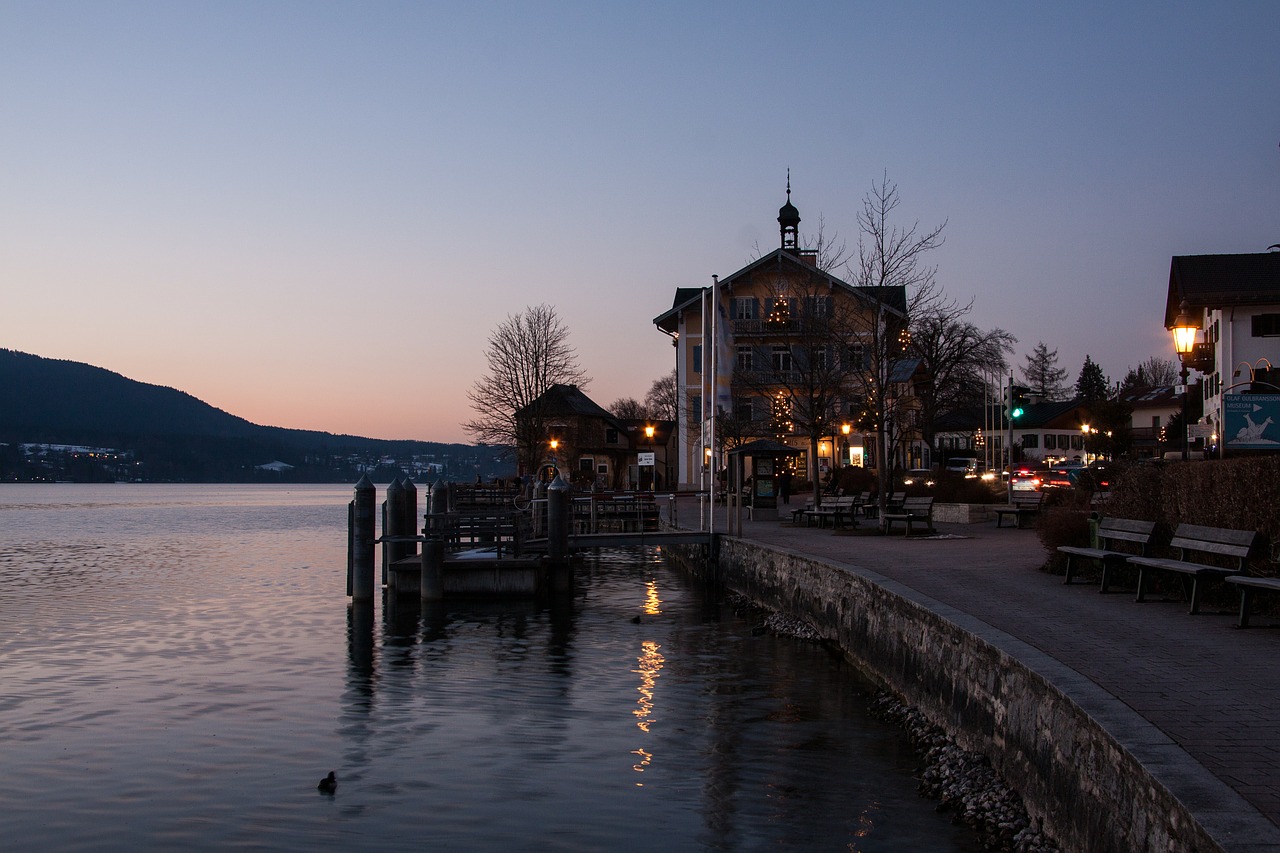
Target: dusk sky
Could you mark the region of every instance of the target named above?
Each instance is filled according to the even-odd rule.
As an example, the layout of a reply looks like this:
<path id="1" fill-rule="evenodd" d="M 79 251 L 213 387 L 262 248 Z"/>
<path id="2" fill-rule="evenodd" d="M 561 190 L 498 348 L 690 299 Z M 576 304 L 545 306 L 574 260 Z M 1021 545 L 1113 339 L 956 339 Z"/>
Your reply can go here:
<path id="1" fill-rule="evenodd" d="M 175 387 L 255 423 L 392 438 L 466 442 L 467 390 L 483 372 L 485 338 L 508 315 L 545 301 L 565 320 L 597 403 L 643 394 L 674 362 L 670 340 L 651 325 L 681 286 L 705 286 L 775 247 L 788 167 L 804 236 L 819 224 L 854 246 L 861 199 L 884 173 L 899 186 L 901 225 L 946 223 L 946 244 L 927 258 L 950 297 L 974 301 L 973 322 L 1017 336 L 1016 366 L 1042 340 L 1074 382 L 1088 353 L 1114 381 L 1147 357 L 1175 358 L 1162 317 L 1171 255 L 1264 251 L 1280 239 L 1280 57 L 1276 3 L 794 3 L 60 2 L 0 2 L 0 347 L 98 365 L 139 381 Z"/>

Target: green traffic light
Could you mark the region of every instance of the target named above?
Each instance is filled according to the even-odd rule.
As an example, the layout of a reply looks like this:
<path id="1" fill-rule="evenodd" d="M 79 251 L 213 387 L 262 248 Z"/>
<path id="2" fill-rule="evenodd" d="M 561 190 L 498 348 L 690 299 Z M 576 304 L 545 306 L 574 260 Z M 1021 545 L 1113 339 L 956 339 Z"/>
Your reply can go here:
<path id="1" fill-rule="evenodd" d="M 1021 407 L 1014 407 L 1010 413 L 1011 418 L 1015 419 L 1021 417 L 1024 413 L 1024 409 Z"/>

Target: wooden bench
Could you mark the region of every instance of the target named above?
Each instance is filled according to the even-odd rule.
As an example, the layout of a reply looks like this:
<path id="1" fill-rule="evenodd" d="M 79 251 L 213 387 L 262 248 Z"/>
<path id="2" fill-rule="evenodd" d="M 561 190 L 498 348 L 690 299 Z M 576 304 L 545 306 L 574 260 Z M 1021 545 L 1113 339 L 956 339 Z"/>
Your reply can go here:
<path id="1" fill-rule="evenodd" d="M 905 493 L 901 492 L 896 492 L 891 494 L 886 503 L 886 513 L 899 511 L 905 498 Z M 877 498 L 868 502 L 864 506 L 864 515 L 869 518 L 874 518 L 879 516 L 879 503 Z"/>
<path id="2" fill-rule="evenodd" d="M 1182 576 L 1184 587 L 1189 586 L 1190 614 L 1199 613 L 1200 579 L 1220 579 L 1244 573 L 1245 561 L 1255 549 L 1260 534 L 1254 531 L 1219 528 L 1182 523 L 1178 526 L 1169 544 L 1179 550 L 1179 559 L 1171 559 L 1142 556 L 1129 556 L 1128 563 L 1139 568 L 1138 587 L 1136 601 L 1145 601 L 1146 583 L 1152 570 L 1175 572 Z M 1193 553 L 1214 555 L 1235 560 L 1235 568 L 1226 568 L 1195 561 L 1189 557 Z"/>
<path id="3" fill-rule="evenodd" d="M 819 507 L 807 509 L 802 513 L 807 527 L 816 518 L 820 527 L 825 525 L 827 519 L 831 519 L 834 527 L 841 523 L 842 518 L 847 515 L 852 520 L 852 508 L 855 500 L 854 496 L 840 496 L 842 497 L 829 498 Z"/>
<path id="4" fill-rule="evenodd" d="M 1007 515 L 1014 516 L 1017 528 L 1022 528 L 1025 520 L 1037 516 L 1040 511 L 1043 493 L 1036 491 L 1016 491 L 1011 494 L 1011 504 L 994 508 L 997 518 L 997 528 L 1002 526 L 1003 518 Z"/>
<path id="5" fill-rule="evenodd" d="M 910 536 L 914 525 L 923 522 L 928 533 L 932 534 L 936 533 L 932 520 L 932 509 L 934 498 L 926 496 L 905 497 L 900 512 L 886 512 L 884 516 L 886 533 L 891 532 L 894 522 L 903 522 L 905 529 L 904 537 Z"/>
<path id="6" fill-rule="evenodd" d="M 1111 570 L 1125 563 L 1130 556 L 1136 556 L 1132 549 L 1137 548 L 1137 556 L 1146 556 L 1154 534 L 1155 522 L 1104 517 L 1099 520 L 1096 534 L 1100 547 L 1059 546 L 1057 550 L 1067 555 L 1066 571 L 1064 585 L 1073 583 L 1074 558 L 1081 557 L 1098 561 L 1102 571 L 1100 593 L 1107 593 Z M 1116 550 L 1114 546 L 1118 542 L 1130 543 L 1127 550 Z"/>
<path id="7" fill-rule="evenodd" d="M 1280 578 L 1272 577 L 1256 577 L 1241 575 L 1232 575 L 1225 578 L 1228 583 L 1238 586 L 1240 593 L 1240 605 L 1238 619 L 1238 627 L 1247 629 L 1250 619 L 1250 605 L 1253 595 L 1256 590 L 1275 592 L 1280 592 Z"/>

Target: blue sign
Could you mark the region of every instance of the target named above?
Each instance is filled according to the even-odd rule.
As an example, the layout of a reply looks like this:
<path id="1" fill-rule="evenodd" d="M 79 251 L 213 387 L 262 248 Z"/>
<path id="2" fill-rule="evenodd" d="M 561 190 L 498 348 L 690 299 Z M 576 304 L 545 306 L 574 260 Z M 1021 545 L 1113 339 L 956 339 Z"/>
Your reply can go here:
<path id="1" fill-rule="evenodd" d="M 1223 415 L 1223 437 L 1225 449 L 1263 449 L 1280 450 L 1280 394 L 1224 394 Z"/>

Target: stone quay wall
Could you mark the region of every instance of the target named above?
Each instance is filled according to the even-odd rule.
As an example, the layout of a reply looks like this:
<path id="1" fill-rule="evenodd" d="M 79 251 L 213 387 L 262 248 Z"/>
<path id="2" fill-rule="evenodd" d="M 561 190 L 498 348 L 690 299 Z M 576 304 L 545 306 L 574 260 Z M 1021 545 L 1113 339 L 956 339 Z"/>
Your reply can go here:
<path id="1" fill-rule="evenodd" d="M 1016 658 L 992 640 L 990 626 L 873 572 L 836 567 L 795 552 L 722 536 L 714 565 L 707 560 L 705 546 L 672 549 L 693 573 L 714 574 L 716 581 L 765 607 L 811 624 L 825 639 L 838 645 L 853 661 L 946 731 L 964 749 L 984 754 L 1009 785 L 1021 794 L 1030 817 L 1066 850 L 1087 853 L 1146 851 L 1213 851 L 1222 849 L 1191 816 L 1185 807 L 1095 720 L 1025 659 L 1039 656 L 1028 646 Z M 1047 670 L 1057 663 L 1046 658 L 1035 663 Z M 1069 670 L 1058 677 L 1081 677 Z"/>

